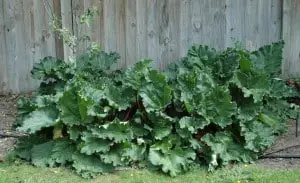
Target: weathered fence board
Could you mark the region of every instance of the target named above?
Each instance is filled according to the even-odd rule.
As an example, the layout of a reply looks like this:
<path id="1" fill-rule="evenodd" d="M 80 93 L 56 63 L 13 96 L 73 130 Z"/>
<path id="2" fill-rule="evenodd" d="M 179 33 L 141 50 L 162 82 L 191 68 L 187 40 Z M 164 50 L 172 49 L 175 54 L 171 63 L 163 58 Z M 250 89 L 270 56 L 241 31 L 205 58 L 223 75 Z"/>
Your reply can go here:
<path id="1" fill-rule="evenodd" d="M 285 46 L 284 51 L 284 55 L 285 61 L 283 65 L 283 75 L 287 77 L 300 77 L 300 1 L 298 0 L 285 0 L 283 6 L 283 19 L 282 32 L 282 36 L 286 43 Z"/>
<path id="2" fill-rule="evenodd" d="M 104 50 L 109 51 L 118 51 L 122 57 L 118 67 L 122 67 L 134 63 L 137 59 L 148 58 L 153 59 L 153 66 L 157 68 L 164 68 L 171 62 L 183 56 L 191 45 L 200 43 L 212 46 L 218 49 L 224 49 L 229 46 L 233 46 L 236 41 L 240 41 L 248 48 L 255 49 L 262 45 L 277 41 L 281 38 L 281 20 L 282 0 L 210 0 L 106 0 L 100 1 L 102 6 L 98 3 L 91 0 L 73 0 L 72 6 L 74 10 L 75 17 L 73 20 L 73 27 L 76 35 L 81 35 L 84 33 L 88 33 L 87 29 L 80 32 L 79 19 L 84 10 L 92 6 L 98 7 L 103 13 L 103 24 L 96 19 L 97 24 L 93 24 L 90 29 L 99 34 L 91 33 L 92 39 L 99 42 Z M 79 54 L 83 51 L 86 45 L 80 48 Z M 104 37 L 100 36 L 103 31 Z"/>
<path id="3" fill-rule="evenodd" d="M 54 37 L 48 26 L 50 19 L 44 7 L 45 7 L 43 1 L 37 0 L 1 0 L 0 13 L 0 23 L 1 27 L 0 36 L 1 39 L 0 60 L 1 65 L 0 70 L 0 93 L 29 91 L 37 86 L 37 81 L 31 80 L 30 71 L 34 62 L 38 61 L 42 56 L 51 55 L 55 56 L 55 44 Z M 52 1 L 49 1 L 50 6 L 53 6 Z"/>
<path id="4" fill-rule="evenodd" d="M 31 90 L 35 87 L 37 82 L 32 80 L 29 73 L 33 63 L 37 61 L 42 57 L 50 55 L 63 57 L 67 60 L 73 53 L 66 45 L 62 45 L 60 40 L 54 38 L 48 25 L 50 18 L 45 8 L 46 1 L 57 15 L 61 15 L 63 27 L 71 29 L 76 36 L 89 35 L 93 41 L 98 42 L 105 51 L 118 51 L 122 57 L 117 67 L 123 67 L 133 64 L 139 59 L 148 58 L 153 59 L 153 66 L 160 69 L 165 68 L 168 63 L 175 61 L 186 54 L 187 49 L 194 44 L 206 44 L 219 49 L 224 49 L 229 46 L 233 46 L 236 41 L 242 42 L 244 46 L 250 49 L 255 49 L 263 45 L 282 39 L 286 40 L 286 46 L 284 51 L 285 59 L 283 66 L 283 75 L 300 76 L 300 62 L 299 58 L 300 46 L 300 2 L 296 0 L 60 0 L 0 0 L 0 65 L 0 92 L 18 92 Z M 97 7 L 99 14 L 89 26 L 82 26 L 80 22 L 82 13 L 92 6 Z M 77 54 L 83 52 L 87 46 L 86 42 L 79 46 Z"/>

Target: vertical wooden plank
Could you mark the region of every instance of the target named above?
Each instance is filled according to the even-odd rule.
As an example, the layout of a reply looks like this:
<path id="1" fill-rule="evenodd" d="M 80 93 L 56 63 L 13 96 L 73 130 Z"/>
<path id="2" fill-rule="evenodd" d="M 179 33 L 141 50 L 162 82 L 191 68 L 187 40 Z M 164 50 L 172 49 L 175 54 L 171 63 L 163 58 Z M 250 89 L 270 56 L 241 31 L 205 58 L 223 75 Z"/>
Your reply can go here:
<path id="1" fill-rule="evenodd" d="M 126 66 L 126 34 L 125 23 L 126 25 L 125 16 L 125 0 L 116 0 L 118 1 L 114 1 L 116 11 L 113 13 L 115 13 L 115 17 L 114 21 L 116 30 L 116 34 L 113 36 L 116 36 L 116 46 L 113 51 L 117 51 L 120 55 L 121 57 L 117 65 L 118 68 L 122 68 Z"/>
<path id="2" fill-rule="evenodd" d="M 283 8 L 283 0 L 271 0 L 271 5 L 269 17 L 268 23 L 269 21 L 269 27 L 270 33 L 268 34 L 269 36 L 269 43 L 272 42 L 279 40 L 277 39 L 282 39 L 282 22 L 283 14 L 282 16 Z"/>
<path id="3" fill-rule="evenodd" d="M 170 41 L 169 32 L 170 31 L 169 26 L 170 25 L 169 18 L 169 14 L 168 12 L 170 11 L 168 2 L 166 1 L 168 0 L 160 0 L 158 1 L 157 2 L 157 8 L 158 22 L 157 26 L 158 34 L 158 40 L 159 46 L 158 44 L 159 52 L 159 59 L 158 61 L 159 65 L 159 69 L 163 69 L 165 67 L 169 60 L 169 49 L 168 51 Z"/>
<path id="4" fill-rule="evenodd" d="M 71 1 L 72 9 L 72 27 L 74 34 L 78 39 L 79 40 L 86 34 L 87 34 L 86 24 L 81 24 L 81 17 L 84 13 L 84 9 L 85 9 L 84 5 L 84 1 L 80 0 L 73 0 Z M 76 54 L 77 56 L 81 54 L 85 51 L 87 45 L 85 44 L 88 42 L 84 41 L 79 41 L 78 44 L 76 51 Z"/>
<path id="5" fill-rule="evenodd" d="M 72 6 L 72 0 L 63 0 L 65 1 L 61 1 L 61 8 L 62 24 L 62 28 L 64 28 L 68 29 L 72 31 L 73 29 Z M 69 58 L 73 56 L 73 52 L 65 43 L 64 45 L 64 59 L 67 63 L 69 60 Z"/>
<path id="6" fill-rule="evenodd" d="M 192 34 L 193 40 L 192 38 L 192 43 L 197 44 L 207 45 L 215 47 L 217 49 L 222 49 L 225 47 L 226 23 L 226 11 L 225 1 L 198 0 L 199 1 L 192 1 Z"/>
<path id="7" fill-rule="evenodd" d="M 137 51 L 136 49 L 137 55 L 137 60 L 149 58 L 148 57 L 148 43 L 147 45 L 148 40 L 147 27 L 148 27 L 147 20 L 148 9 L 147 8 L 147 0 L 136 0 L 136 8 L 137 28 L 136 37 Z"/>
<path id="8" fill-rule="evenodd" d="M 160 61 L 158 45 L 159 45 L 158 36 L 159 32 L 157 24 L 158 17 L 157 10 L 157 0 L 147 0 L 147 33 L 148 37 L 147 40 L 148 54 L 148 58 L 151 58 L 153 61 L 152 66 L 155 68 L 159 68 L 159 63 Z"/>
<path id="9" fill-rule="evenodd" d="M 209 1 L 209 6 L 208 4 L 209 9 L 204 12 L 206 12 L 203 16 L 207 17 L 205 25 L 209 22 L 212 23 L 209 25 L 211 25 L 209 29 L 205 31 L 207 34 L 206 38 L 210 39 L 206 39 L 207 45 L 208 44 L 214 47 L 219 50 L 223 50 L 226 46 L 226 36 L 227 38 L 226 31 L 226 1 Z M 203 28 L 206 29 L 206 26 Z"/>
<path id="10" fill-rule="evenodd" d="M 294 61 L 293 62 L 291 57 L 292 53 L 291 41 L 292 42 L 290 35 L 291 37 L 292 27 L 292 1 L 290 0 L 284 0 L 283 3 L 283 11 L 282 30 L 282 37 L 285 42 L 284 50 L 283 53 L 284 57 L 284 61 L 282 67 L 282 73 L 284 77 L 288 77 L 292 74 L 289 73 L 290 71 L 291 66 Z"/>
<path id="11" fill-rule="evenodd" d="M 104 34 L 105 36 L 104 31 L 105 31 L 104 26 L 104 3 L 103 1 L 105 0 L 100 0 L 99 3 L 99 23 L 100 21 L 98 29 L 99 31 L 97 35 L 98 37 L 99 35 L 100 46 L 101 44 L 102 48 L 105 48 L 105 44 L 104 39 L 105 41 Z"/>
<path id="12" fill-rule="evenodd" d="M 84 0 L 84 11 L 87 11 L 88 8 L 97 8 L 98 14 L 99 15 L 96 15 L 91 23 L 91 25 L 86 27 L 86 34 L 90 37 L 92 42 L 96 42 L 97 44 L 101 45 L 101 35 L 103 32 L 103 24 L 101 24 L 103 19 L 103 4 L 102 6 L 103 1 L 101 0 Z"/>
<path id="13" fill-rule="evenodd" d="M 117 46 L 116 36 L 117 34 L 115 20 L 115 14 L 116 10 L 115 1 L 109 0 L 104 0 L 103 3 L 103 7 L 104 7 L 103 11 L 104 15 L 104 24 L 103 22 L 104 28 L 104 50 L 107 51 L 115 51 L 115 49 Z"/>
<path id="14" fill-rule="evenodd" d="M 4 9 L 3 7 L 6 16 L 4 17 L 6 30 L 6 37 L 5 37 L 7 56 L 7 63 L 6 67 L 7 71 L 7 80 L 8 88 L 9 88 L 8 92 L 14 92 L 12 91 L 18 92 L 18 86 L 17 88 L 18 83 L 19 75 L 17 67 L 17 63 L 16 63 L 18 58 L 17 55 L 17 46 L 16 39 L 17 35 L 16 26 L 16 19 L 20 19 L 20 15 L 16 16 L 16 6 L 17 6 L 19 2 L 15 1 L 4 1 Z"/>
<path id="15" fill-rule="evenodd" d="M 265 1 L 255 0 L 250 1 L 244 0 L 227 0 L 226 3 L 227 28 L 226 28 L 228 36 L 227 35 L 226 46 L 233 46 L 235 41 L 241 41 L 246 48 L 253 50 L 259 47 L 272 42 L 278 41 L 280 38 L 280 31 L 281 27 L 280 23 L 281 11 L 281 0 L 263 0 Z"/>
<path id="16" fill-rule="evenodd" d="M 6 25 L 5 19 L 6 13 L 5 8 L 6 8 L 4 0 L 0 0 L 0 40 L 3 40 L 1 41 L 0 42 L 0 66 L 1 64 L 0 71 L 0 94 L 4 94 L 4 93 L 8 92 L 9 86 L 8 86 L 7 67 L 7 52 L 8 52 L 6 48 L 7 44 L 6 43 L 6 33 L 7 29 L 5 23 Z"/>
<path id="17" fill-rule="evenodd" d="M 242 41 L 245 30 L 245 26 L 242 26 L 244 21 L 245 21 L 245 17 L 246 1 L 244 0 L 227 0 L 226 3 L 226 33 L 227 37 L 225 45 L 227 46 L 225 47 L 230 47 L 234 46 L 235 41 Z"/>
<path id="18" fill-rule="evenodd" d="M 56 57 L 62 59 L 64 58 L 64 54 L 63 41 L 62 39 L 59 39 L 58 35 L 55 35 L 55 45 L 56 53 Z M 59 0 L 53 0 L 53 12 L 56 17 L 61 18 L 61 1 Z"/>
<path id="19" fill-rule="evenodd" d="M 136 7 L 137 0 L 126 0 L 125 3 L 125 17 L 126 21 L 125 23 L 126 31 L 125 29 L 126 35 L 125 34 L 126 44 L 126 65 L 128 66 L 136 62 L 137 58 L 137 41 L 136 43 L 137 37 L 136 39 L 137 31 L 137 5 Z"/>
<path id="20" fill-rule="evenodd" d="M 286 42 L 284 50 L 284 54 L 283 73 L 284 77 L 299 77 L 300 75 L 300 31 L 299 33 L 300 27 L 300 1 L 296 0 L 284 0 L 283 5 L 283 19 L 282 34 L 283 38 Z"/>
<path id="21" fill-rule="evenodd" d="M 179 43 L 179 49 L 180 57 L 184 57 L 186 54 L 188 49 L 191 45 L 192 26 L 191 17 L 192 17 L 191 8 L 191 1 L 193 0 L 180 0 L 180 8 L 179 6 L 180 12 L 180 16 L 179 23 L 180 21 L 179 36 L 180 36 Z"/>
<path id="22" fill-rule="evenodd" d="M 29 40 L 25 40 L 28 44 L 27 48 L 29 56 L 28 60 L 28 66 L 26 72 L 28 77 L 30 78 L 30 72 L 33 66 L 33 62 L 37 62 L 41 59 L 46 56 L 56 56 L 55 36 L 49 24 L 52 18 L 52 10 L 54 12 L 53 1 L 47 1 L 47 5 L 43 2 L 45 1 L 33 0 L 29 7 L 24 9 L 25 12 L 28 12 L 28 9 L 30 9 L 30 19 L 27 24 L 31 26 L 25 26 L 25 29 L 29 31 L 31 36 L 25 36 L 29 38 Z M 32 86 L 31 89 L 25 90 L 26 91 L 30 90 L 38 86 L 38 81 L 34 80 L 30 80 L 30 85 Z M 28 2 L 30 1 L 25 1 Z"/>
<path id="23" fill-rule="evenodd" d="M 203 10 L 208 8 L 205 0 L 197 0 L 195 1 L 191 1 L 191 25 L 190 29 L 192 29 L 191 35 L 190 35 L 192 39 L 190 44 L 206 44 L 206 42 L 204 42 L 205 37 L 204 36 L 205 33 L 204 32 L 203 27 L 208 26 L 210 25 L 208 23 L 206 26 L 204 21 L 203 23 L 203 18 L 204 18 L 203 14 Z"/>
<path id="24" fill-rule="evenodd" d="M 180 1 L 182 0 L 174 0 L 170 1 L 170 0 L 168 2 L 169 9 L 168 14 L 169 12 L 169 37 L 170 41 L 169 42 L 169 46 L 168 53 L 169 51 L 168 59 L 168 63 L 165 63 L 164 69 L 170 62 L 174 62 L 177 61 L 180 57 L 180 10 L 181 12 L 180 5 Z"/>
<path id="25" fill-rule="evenodd" d="M 17 53 L 19 54 L 19 58 L 17 61 L 19 76 L 18 82 L 19 91 L 28 91 L 33 88 L 34 85 L 35 87 L 36 81 L 32 80 L 31 78 L 30 71 L 31 71 L 34 60 L 33 61 L 35 51 L 33 49 L 32 44 L 33 46 L 33 41 L 31 36 L 32 31 L 32 27 L 27 25 L 31 25 L 31 17 L 32 19 L 31 12 L 27 10 L 29 10 L 33 9 L 33 1 L 21 1 L 20 6 L 21 13 L 22 19 L 20 20 L 20 24 L 18 28 L 18 34 L 17 43 Z"/>

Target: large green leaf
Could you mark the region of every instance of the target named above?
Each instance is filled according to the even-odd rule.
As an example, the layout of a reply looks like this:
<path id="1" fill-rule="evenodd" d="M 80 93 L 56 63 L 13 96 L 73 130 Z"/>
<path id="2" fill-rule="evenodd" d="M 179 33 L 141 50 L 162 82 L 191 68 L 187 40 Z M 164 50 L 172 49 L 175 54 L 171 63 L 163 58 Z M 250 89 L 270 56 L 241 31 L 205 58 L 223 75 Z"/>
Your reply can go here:
<path id="1" fill-rule="evenodd" d="M 125 165 L 125 162 L 123 156 L 125 149 L 124 145 L 122 144 L 117 144 L 109 151 L 100 155 L 101 158 L 104 163 L 108 164 L 112 164 L 114 166 L 120 166 Z"/>
<path id="2" fill-rule="evenodd" d="M 123 83 L 124 85 L 129 86 L 137 90 L 138 90 L 143 86 L 145 85 L 146 81 L 145 76 L 149 74 L 149 72 L 150 68 L 149 68 L 152 61 L 150 60 L 142 60 L 138 62 L 134 65 L 134 66 L 126 70 L 124 74 Z"/>
<path id="3" fill-rule="evenodd" d="M 213 90 L 209 95 L 205 97 L 205 100 L 202 100 L 200 106 L 201 107 L 198 112 L 199 114 L 203 115 L 205 119 L 218 125 L 223 128 L 232 123 L 232 121 L 231 117 L 236 114 L 236 110 L 237 108 L 235 103 L 231 101 L 231 97 L 227 88 L 223 87 L 217 87 L 213 89 Z"/>
<path id="4" fill-rule="evenodd" d="M 214 135 L 210 134 L 206 134 L 203 138 L 202 136 L 202 141 L 206 143 L 210 148 L 212 152 L 212 155 L 210 163 L 209 161 L 210 166 L 210 170 L 219 165 L 217 162 L 218 159 L 223 160 L 221 161 L 222 165 L 227 165 L 230 161 L 234 161 L 247 162 L 245 163 L 251 162 L 258 156 L 249 150 L 245 149 L 242 144 L 236 143 L 229 132 L 218 132 Z"/>
<path id="5" fill-rule="evenodd" d="M 199 129 L 204 129 L 208 124 L 209 126 L 209 121 L 208 121 L 201 117 L 188 117 L 186 116 L 182 118 L 179 121 L 179 125 L 181 129 L 185 129 L 192 133 L 192 134 L 196 133 Z"/>
<path id="6" fill-rule="evenodd" d="M 74 145 L 73 141 L 65 139 L 57 139 L 59 140 L 55 140 L 54 143 L 51 155 L 51 158 L 57 163 L 61 164 L 65 164 L 72 161 L 72 156 L 74 153 L 76 149 Z"/>
<path id="7" fill-rule="evenodd" d="M 108 100 L 110 106 L 112 106 L 120 110 L 124 110 L 131 106 L 131 104 L 135 99 L 134 95 L 134 91 L 129 88 L 127 88 L 117 87 L 113 85 L 109 85 L 105 88 L 104 93 L 104 98 Z"/>
<path id="8" fill-rule="evenodd" d="M 215 85 L 215 84 L 212 77 L 209 73 L 205 71 L 201 71 L 196 69 L 191 71 L 183 69 L 179 71 L 178 79 L 177 90 L 181 91 L 179 92 L 180 97 L 180 101 L 184 102 L 187 111 L 191 112 L 199 109 L 201 101 L 204 100 L 206 94 L 207 94 L 212 90 Z"/>
<path id="9" fill-rule="evenodd" d="M 131 161 L 141 161 L 145 159 L 146 157 L 145 158 L 146 150 L 146 146 L 144 145 L 140 145 L 134 144 L 132 143 L 129 147 L 125 149 L 123 155 L 124 157 L 128 157 Z"/>
<path id="10" fill-rule="evenodd" d="M 105 51 L 101 51 L 99 52 L 94 52 L 90 53 L 90 52 L 85 53 L 79 57 L 76 61 L 76 69 L 80 71 L 90 72 L 92 73 L 93 71 L 97 72 L 102 71 L 109 70 L 112 65 L 117 62 L 117 61 L 120 57 L 119 54 L 118 54 L 114 52 L 108 53 L 103 52 Z"/>
<path id="11" fill-rule="evenodd" d="M 100 173 L 105 173 L 110 172 L 113 170 L 113 166 L 110 164 L 105 164 L 99 157 L 92 155 L 86 155 L 78 153 L 77 153 L 72 156 L 73 162 L 73 168 L 75 168 L 76 172 L 80 174 L 85 178 L 88 178 L 93 177 Z"/>
<path id="12" fill-rule="evenodd" d="M 118 119 L 117 118 L 113 121 L 103 125 L 98 126 L 100 127 L 95 127 L 91 128 L 92 134 L 96 137 L 106 139 L 106 138 L 114 141 L 115 142 L 125 142 L 131 140 L 133 137 L 133 133 L 129 126 L 128 122 L 122 122 Z"/>
<path id="13" fill-rule="evenodd" d="M 162 152 L 160 148 L 156 147 L 152 147 L 149 151 L 149 159 L 152 164 L 161 167 L 163 172 L 168 173 L 172 176 L 176 176 L 178 174 L 183 171 L 186 171 L 191 162 L 195 159 L 196 155 L 194 151 L 190 149 L 185 149 L 178 147 L 166 152 Z"/>
<path id="14" fill-rule="evenodd" d="M 57 59 L 53 57 L 46 57 L 39 62 L 41 63 L 35 63 L 31 72 L 32 76 L 34 79 L 45 80 L 45 81 L 49 79 L 62 80 L 67 80 L 71 78 L 71 74 L 68 69 L 69 69 L 67 64 L 61 60 Z"/>
<path id="15" fill-rule="evenodd" d="M 243 72 L 239 70 L 235 73 L 235 77 L 234 82 L 238 87 L 242 89 L 243 92 L 245 97 L 248 97 L 253 96 L 254 102 L 256 103 L 262 101 L 262 100 L 264 96 L 269 94 L 270 92 L 270 80 L 269 82 L 268 77 L 266 74 L 257 72 L 255 71 Z"/>
<path id="16" fill-rule="evenodd" d="M 299 97 L 299 92 L 293 87 L 288 86 L 282 79 L 273 79 L 271 83 L 271 86 L 270 97 L 273 97 L 278 99 L 290 97 Z"/>
<path id="17" fill-rule="evenodd" d="M 14 126 L 17 127 L 23 125 L 23 121 L 27 118 L 28 118 L 30 113 L 32 112 L 37 108 L 33 100 L 31 100 L 28 98 L 22 98 L 18 100 L 17 107 L 18 107 L 16 120 L 14 122 Z"/>
<path id="18" fill-rule="evenodd" d="M 15 148 L 14 151 L 15 152 L 17 157 L 24 159 L 28 161 L 31 160 L 32 147 L 35 145 L 41 144 L 45 142 L 46 140 L 46 139 L 38 135 L 34 134 L 32 135 L 21 137 L 19 138 Z"/>
<path id="19" fill-rule="evenodd" d="M 190 65 L 191 64 L 199 66 L 205 66 L 212 67 L 214 64 L 215 59 L 217 59 L 218 55 L 215 49 L 211 48 L 210 48 L 207 46 L 197 45 L 195 45 L 191 47 L 192 48 L 188 50 L 188 54 L 187 54 L 189 58 L 193 58 L 188 61 Z"/>
<path id="20" fill-rule="evenodd" d="M 31 154 L 32 163 L 36 166 L 40 167 L 53 166 L 55 163 L 55 161 L 51 156 L 54 144 L 53 141 L 50 141 L 45 143 L 33 146 Z"/>
<path id="21" fill-rule="evenodd" d="M 173 124 L 175 120 L 170 117 L 167 116 L 159 113 L 150 113 L 149 116 L 149 118 L 153 124 L 153 134 L 155 139 L 160 140 L 163 138 L 167 136 L 171 133 L 172 129 L 172 122 Z"/>
<path id="22" fill-rule="evenodd" d="M 43 128 L 52 126 L 58 122 L 58 110 L 52 106 L 50 107 L 48 107 L 40 108 L 30 113 L 29 117 L 24 120 L 22 126 L 17 128 L 19 131 L 28 132 L 32 134 L 42 129 Z"/>
<path id="23" fill-rule="evenodd" d="M 90 122 L 90 118 L 88 118 L 87 113 L 87 108 L 89 104 L 88 102 L 83 99 L 79 96 L 76 95 L 70 91 L 66 91 L 63 96 L 58 102 L 58 108 L 60 111 L 60 118 L 62 121 L 64 123 L 71 126 L 73 125 L 77 125 Z"/>
<path id="24" fill-rule="evenodd" d="M 96 136 L 89 133 L 83 133 L 82 140 L 84 141 L 82 145 L 81 146 L 81 151 L 79 152 L 89 155 L 100 152 L 104 153 L 109 151 L 110 150 L 110 146 L 114 143 L 110 141 L 105 139 L 99 138 L 96 137 Z"/>
<path id="25" fill-rule="evenodd" d="M 284 44 L 283 40 L 279 42 L 264 46 L 260 48 L 256 51 L 252 52 L 252 56 L 251 59 L 256 69 L 263 71 L 266 73 L 267 73 L 272 77 L 277 77 L 279 76 L 281 72 L 282 56 L 282 52 Z"/>
<path id="26" fill-rule="evenodd" d="M 275 139 L 274 132 L 272 128 L 267 125 L 262 123 L 263 122 L 256 121 L 253 121 L 249 122 L 241 123 L 241 132 L 242 134 L 245 138 L 246 143 L 245 148 L 249 149 L 256 152 L 260 152 L 271 146 L 274 143 Z"/>
<path id="27" fill-rule="evenodd" d="M 161 110 L 167 106 L 171 101 L 171 89 L 168 85 L 166 80 L 166 76 L 163 74 L 153 70 L 153 71 L 150 72 L 148 77 L 147 78 L 148 82 L 151 82 L 145 86 L 141 88 L 140 93 L 139 93 L 143 100 L 144 106 L 145 106 L 147 111 L 149 112 L 157 110 Z"/>

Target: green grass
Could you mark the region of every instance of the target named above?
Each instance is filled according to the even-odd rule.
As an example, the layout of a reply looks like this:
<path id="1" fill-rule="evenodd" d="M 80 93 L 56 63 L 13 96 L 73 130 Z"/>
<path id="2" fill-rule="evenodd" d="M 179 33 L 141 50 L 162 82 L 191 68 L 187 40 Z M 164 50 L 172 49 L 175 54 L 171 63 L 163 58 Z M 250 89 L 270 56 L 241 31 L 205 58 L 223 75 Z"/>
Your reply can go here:
<path id="1" fill-rule="evenodd" d="M 246 166 L 237 166 L 233 168 L 227 168 L 221 169 L 212 174 L 206 172 L 205 168 L 199 168 L 187 173 L 174 178 L 155 172 L 151 172 L 146 170 L 134 170 L 120 171 L 107 175 L 101 175 L 91 180 L 85 180 L 66 169 L 62 168 L 36 168 L 32 166 L 23 164 L 19 165 L 12 165 L 0 164 L 0 183 L 197 183 L 242 183 L 246 182 L 269 183 L 295 183 L 300 181 L 300 169 L 290 170 L 267 169 L 259 168 L 254 165 Z"/>

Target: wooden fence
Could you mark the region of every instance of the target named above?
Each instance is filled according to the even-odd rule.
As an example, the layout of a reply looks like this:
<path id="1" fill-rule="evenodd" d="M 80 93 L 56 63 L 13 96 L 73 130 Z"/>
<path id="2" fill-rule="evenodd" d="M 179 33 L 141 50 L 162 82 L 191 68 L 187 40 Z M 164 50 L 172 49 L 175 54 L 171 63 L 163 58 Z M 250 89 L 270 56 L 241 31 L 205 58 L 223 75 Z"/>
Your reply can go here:
<path id="1" fill-rule="evenodd" d="M 184 55 L 189 47 L 194 44 L 207 44 L 220 50 L 233 45 L 235 41 L 241 41 L 248 49 L 255 49 L 265 44 L 284 39 L 286 43 L 284 54 L 283 75 L 288 76 L 300 76 L 300 0 L 294 0 L 60 0 L 0 0 L 0 93 L 17 92 L 24 92 L 34 89 L 38 83 L 30 78 L 30 71 L 34 62 L 45 56 L 55 56 L 67 58 L 71 53 L 67 46 L 62 45 L 61 41 L 54 36 L 49 26 L 50 18 L 45 2 L 57 14 L 61 14 L 63 26 L 71 29 L 77 35 L 90 34 L 93 40 L 99 43 L 105 51 L 117 51 L 122 55 L 118 67 L 124 67 L 132 64 L 141 58 L 150 58 L 154 60 L 153 67 L 163 68 L 169 63 L 177 60 Z M 91 26 L 79 30 L 80 17 L 86 9 L 96 5 L 99 12 Z M 78 50 L 84 50 L 83 46 Z"/>

